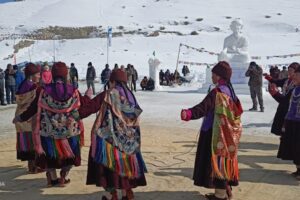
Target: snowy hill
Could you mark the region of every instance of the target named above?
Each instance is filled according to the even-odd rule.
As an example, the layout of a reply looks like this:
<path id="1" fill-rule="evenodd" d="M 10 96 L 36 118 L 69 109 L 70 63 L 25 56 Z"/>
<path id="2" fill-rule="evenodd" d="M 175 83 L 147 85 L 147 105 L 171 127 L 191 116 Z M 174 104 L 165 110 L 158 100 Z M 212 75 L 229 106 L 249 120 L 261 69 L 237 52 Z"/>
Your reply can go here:
<path id="1" fill-rule="evenodd" d="M 139 30 L 149 33 L 162 29 L 165 33 L 161 33 L 156 37 L 146 37 L 142 35 L 124 35 L 113 39 L 109 59 L 111 66 L 115 63 L 124 64 L 133 63 L 143 75 L 148 73 L 148 58 L 152 56 L 152 52 L 156 51 L 156 55 L 162 62 L 162 68 L 170 68 L 173 72 L 175 68 L 179 43 L 184 43 L 199 48 L 203 48 L 215 52 L 220 52 L 223 45 L 223 39 L 232 32 L 228 29 L 233 18 L 241 18 L 244 23 L 244 33 L 250 40 L 250 54 L 263 57 L 258 63 L 265 64 L 288 63 L 299 60 L 299 57 L 265 59 L 265 56 L 296 53 L 300 52 L 299 28 L 300 2 L 296 0 L 276 0 L 268 1 L 254 0 L 250 1 L 234 0 L 213 0 L 209 1 L 191 0 L 102 0 L 27 0 L 19 2 L 0 0 L 0 35 L 29 33 L 40 28 L 45 28 L 49 26 L 75 27 L 94 26 L 102 26 L 105 30 L 107 26 L 113 26 L 113 31 L 117 31 L 121 25 L 126 31 Z M 80 68 L 81 76 L 84 76 L 87 63 L 91 60 L 98 69 L 98 75 L 106 62 L 106 38 L 95 38 L 94 39 L 62 40 L 55 42 L 56 59 L 61 60 L 67 63 L 74 62 Z M 21 62 L 25 60 L 53 60 L 53 41 L 38 41 L 32 46 L 21 50 L 17 55 L 17 61 Z M 183 48 L 179 59 L 186 61 L 212 63 L 216 62 L 216 56 L 203 53 L 199 53 Z M 13 44 L 20 40 L 9 40 L 0 41 L 0 65 L 5 67 L 8 62 L 12 62 L 12 59 L 2 60 L 13 53 Z M 199 35 L 189 35 L 193 31 L 197 31 Z M 197 70 L 204 67 L 195 66 L 191 68 Z M 176 32 L 184 35 L 173 34 L 170 32 Z"/>

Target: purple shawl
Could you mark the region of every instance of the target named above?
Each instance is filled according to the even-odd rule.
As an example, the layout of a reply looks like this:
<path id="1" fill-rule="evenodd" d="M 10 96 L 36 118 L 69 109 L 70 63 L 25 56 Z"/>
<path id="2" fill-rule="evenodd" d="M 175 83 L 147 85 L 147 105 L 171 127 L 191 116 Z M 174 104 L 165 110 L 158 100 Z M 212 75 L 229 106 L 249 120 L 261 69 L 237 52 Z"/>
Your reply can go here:
<path id="1" fill-rule="evenodd" d="M 63 101 L 67 100 L 71 97 L 75 90 L 75 89 L 72 85 L 68 84 L 66 84 L 66 90 L 67 88 L 66 95 L 65 97 L 64 94 L 64 83 L 59 81 L 58 82 L 52 83 L 45 86 L 44 85 L 44 89 L 45 93 L 49 95 L 53 98 L 58 101 Z"/>

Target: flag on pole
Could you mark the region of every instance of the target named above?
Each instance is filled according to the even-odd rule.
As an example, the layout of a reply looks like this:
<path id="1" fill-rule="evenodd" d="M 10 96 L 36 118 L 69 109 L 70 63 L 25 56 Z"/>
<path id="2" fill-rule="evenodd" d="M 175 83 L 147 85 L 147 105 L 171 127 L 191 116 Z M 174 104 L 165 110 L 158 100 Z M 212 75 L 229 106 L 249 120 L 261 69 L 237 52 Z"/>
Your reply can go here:
<path id="1" fill-rule="evenodd" d="M 112 32 L 112 27 L 108 27 L 107 38 L 108 36 L 108 46 L 111 46 Z"/>

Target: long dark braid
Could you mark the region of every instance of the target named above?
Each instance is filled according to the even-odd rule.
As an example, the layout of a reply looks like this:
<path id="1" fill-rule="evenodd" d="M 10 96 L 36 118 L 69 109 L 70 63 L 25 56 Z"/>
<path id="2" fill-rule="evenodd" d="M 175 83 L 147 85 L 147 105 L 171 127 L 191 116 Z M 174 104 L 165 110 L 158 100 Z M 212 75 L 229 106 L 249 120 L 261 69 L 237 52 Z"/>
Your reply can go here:
<path id="1" fill-rule="evenodd" d="M 233 87 L 230 81 L 229 80 L 227 84 L 229 89 L 234 102 L 238 102 L 239 101 L 238 97 L 237 97 Z"/>

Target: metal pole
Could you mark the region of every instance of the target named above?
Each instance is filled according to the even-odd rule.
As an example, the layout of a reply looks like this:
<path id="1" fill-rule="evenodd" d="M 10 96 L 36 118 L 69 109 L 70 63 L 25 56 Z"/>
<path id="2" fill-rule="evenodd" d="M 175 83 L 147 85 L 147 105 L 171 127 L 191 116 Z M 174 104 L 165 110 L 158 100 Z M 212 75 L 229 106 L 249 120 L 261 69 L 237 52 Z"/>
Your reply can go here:
<path id="1" fill-rule="evenodd" d="M 180 53 L 181 45 L 182 45 L 180 42 L 178 53 L 176 67 L 176 72 L 178 69 L 178 64 Z M 177 78 L 175 75 L 175 82 Z M 175 74 L 175 73 L 174 72 L 174 74 Z"/>
<path id="2" fill-rule="evenodd" d="M 53 59 L 54 61 L 52 62 L 55 62 L 55 39 L 53 39 Z"/>
<path id="3" fill-rule="evenodd" d="M 107 33 L 107 65 L 109 62 L 109 36 Z"/>
<path id="4" fill-rule="evenodd" d="M 31 57 L 30 48 L 28 48 L 29 59 L 31 63 Z"/>

